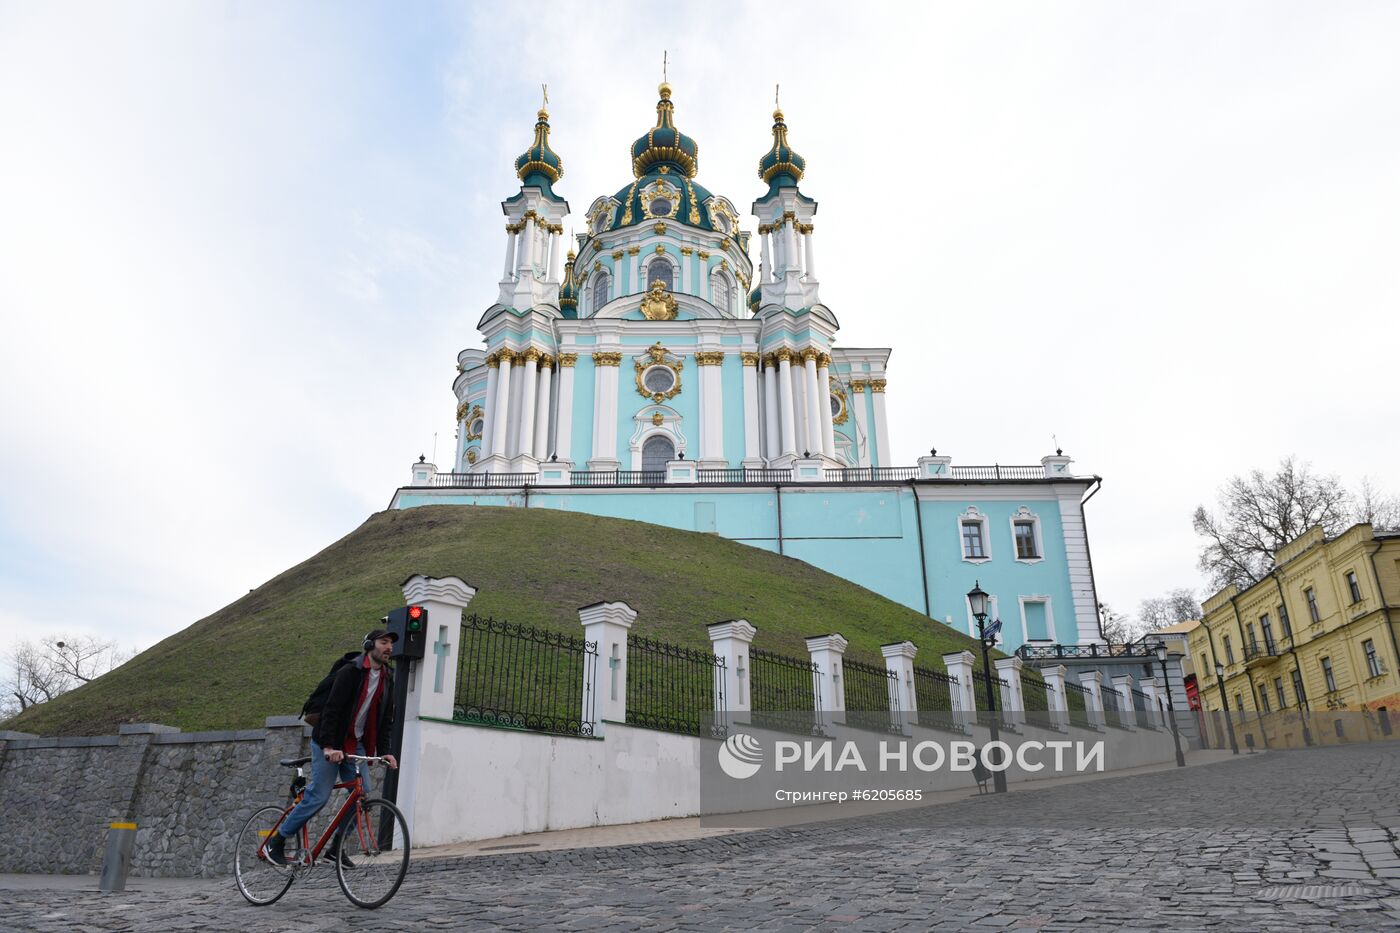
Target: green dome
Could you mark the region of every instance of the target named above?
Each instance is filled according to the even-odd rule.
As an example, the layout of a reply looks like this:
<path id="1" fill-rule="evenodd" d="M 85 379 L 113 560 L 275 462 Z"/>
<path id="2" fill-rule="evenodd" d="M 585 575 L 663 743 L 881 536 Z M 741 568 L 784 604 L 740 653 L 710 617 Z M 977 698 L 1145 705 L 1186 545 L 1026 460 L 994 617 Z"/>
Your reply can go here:
<path id="1" fill-rule="evenodd" d="M 632 145 L 631 152 L 634 176 L 638 178 L 663 165 L 673 168 L 688 178 L 694 178 L 698 170 L 698 146 L 695 141 L 675 128 L 672 118 L 674 106 L 671 102 L 671 87 L 665 83 L 659 86 L 660 99 L 657 105 L 657 125 Z"/>
<path id="2" fill-rule="evenodd" d="M 787 140 L 787 130 L 781 110 L 774 110 L 773 145 L 760 161 L 758 171 L 759 177 L 772 188 L 796 186 L 803 176 L 805 169 L 805 159 L 791 148 Z"/>
<path id="3" fill-rule="evenodd" d="M 562 159 L 549 147 L 548 138 L 549 131 L 548 112 L 542 108 L 538 113 L 538 121 L 535 127 L 535 139 L 530 148 L 516 159 L 515 166 L 518 176 L 525 184 L 531 184 L 533 177 L 536 184 L 542 183 L 547 190 L 551 184 L 559 181 L 563 174 Z"/>
<path id="4" fill-rule="evenodd" d="M 748 297 L 748 307 L 752 312 L 757 313 L 761 302 L 761 285 L 756 285 Z"/>
<path id="5" fill-rule="evenodd" d="M 711 197 L 711 193 L 703 186 L 673 172 L 666 171 L 667 166 L 656 166 L 655 169 L 618 191 L 614 198 L 620 203 L 614 212 L 609 230 L 641 223 L 676 222 L 707 230 L 714 230 L 711 214 L 705 204 Z M 669 196 L 657 195 L 661 192 L 667 192 Z"/>
<path id="6" fill-rule="evenodd" d="M 565 318 L 576 318 L 579 293 L 579 287 L 575 275 L 575 268 L 576 254 L 571 248 L 567 254 L 566 264 L 560 289 L 558 304 Z"/>

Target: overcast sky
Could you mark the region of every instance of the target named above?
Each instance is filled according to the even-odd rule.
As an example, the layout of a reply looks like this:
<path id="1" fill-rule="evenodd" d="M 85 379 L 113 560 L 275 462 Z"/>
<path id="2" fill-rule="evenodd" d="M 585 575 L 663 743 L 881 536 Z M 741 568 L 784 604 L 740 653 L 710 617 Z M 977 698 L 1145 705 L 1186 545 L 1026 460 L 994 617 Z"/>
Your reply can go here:
<path id="1" fill-rule="evenodd" d="M 1123 610 L 1178 585 L 1202 590 L 1189 514 L 1230 475 L 1293 454 L 1353 482 L 1368 474 L 1395 492 L 1400 451 L 1393 363 L 1400 334 L 1400 4 L 1383 3 L 680 4 L 534 4 L 2 3 L 0 29 L 0 636 L 88 630 L 143 649 L 306 558 L 384 507 L 420 452 L 451 463 L 456 352 L 480 342 L 474 324 L 494 297 L 505 245 L 500 201 L 519 189 L 510 164 L 527 145 L 545 81 L 575 229 L 591 201 L 631 181 L 627 146 L 652 124 L 663 49 L 669 49 L 678 125 L 700 143 L 700 181 L 745 209 L 764 190 L 754 170 L 769 141 L 774 84 L 780 82 L 791 142 L 809 162 L 802 190 L 820 202 L 815 241 L 824 299 L 840 320 L 842 346 L 892 346 L 888 401 L 896 463 L 910 463 L 933 444 L 962 464 L 1037 462 L 1057 437 L 1079 470 L 1106 478 L 1087 511 L 1100 597 Z"/>

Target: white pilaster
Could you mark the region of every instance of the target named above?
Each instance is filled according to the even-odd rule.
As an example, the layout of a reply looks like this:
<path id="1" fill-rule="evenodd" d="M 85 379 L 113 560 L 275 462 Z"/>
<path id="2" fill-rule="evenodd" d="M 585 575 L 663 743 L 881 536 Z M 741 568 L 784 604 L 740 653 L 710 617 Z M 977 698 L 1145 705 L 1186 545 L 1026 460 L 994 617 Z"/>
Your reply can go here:
<path id="1" fill-rule="evenodd" d="M 1117 695 L 1120 720 L 1120 725 L 1130 729 L 1136 729 L 1136 717 L 1132 693 L 1134 680 L 1132 675 L 1116 675 L 1112 679 L 1112 687 Z"/>
<path id="2" fill-rule="evenodd" d="M 783 225 L 782 231 L 784 258 L 785 264 L 783 272 L 800 272 L 794 221 L 786 220 Z"/>
<path id="3" fill-rule="evenodd" d="M 824 394 L 819 391 L 816 361 L 817 351 L 810 349 L 803 352 L 804 368 L 804 383 L 807 420 L 806 450 L 814 456 L 819 456 L 823 451 L 822 413 L 821 404 Z"/>
<path id="4" fill-rule="evenodd" d="M 780 413 L 781 435 L 781 455 L 790 455 L 797 452 L 795 434 L 793 398 L 793 382 L 790 361 L 786 350 L 779 353 Z"/>
<path id="5" fill-rule="evenodd" d="M 558 402 L 557 406 L 554 449 L 551 453 L 563 460 L 572 459 L 572 432 L 575 355 L 571 354 L 566 357 L 561 353 L 559 361 Z"/>
<path id="6" fill-rule="evenodd" d="M 993 662 L 997 676 L 1006 682 L 1008 686 L 999 688 L 1002 713 L 1005 720 L 1017 725 L 1025 723 L 1025 704 L 1021 672 L 1024 663 L 1020 657 L 1014 656 L 998 659 Z"/>
<path id="7" fill-rule="evenodd" d="M 511 456 L 532 455 L 535 431 L 536 399 L 538 384 L 538 367 L 539 351 L 533 347 L 524 351 L 525 362 L 521 384 L 519 412 L 518 443 Z"/>
<path id="8" fill-rule="evenodd" d="M 538 374 L 539 383 L 533 447 L 533 456 L 540 461 L 548 457 L 548 439 L 550 423 L 550 412 L 552 369 L 552 361 L 539 369 Z"/>
<path id="9" fill-rule="evenodd" d="M 866 392 L 867 382 L 853 379 L 850 398 L 850 404 L 854 414 L 857 438 L 858 457 L 859 467 L 871 467 L 871 457 L 872 441 L 869 431 L 867 412 L 867 396 Z"/>
<path id="10" fill-rule="evenodd" d="M 1047 686 L 1047 697 L 1051 720 L 1055 727 L 1063 731 L 1068 727 L 1068 709 L 1067 692 L 1065 682 L 1067 670 L 1063 665 L 1040 668 L 1040 672 Z"/>
<path id="11" fill-rule="evenodd" d="M 618 354 L 595 353 L 595 416 L 593 456 L 589 463 L 589 470 L 618 470 L 621 464 L 617 458 L 617 417 L 619 366 L 616 361 Z"/>
<path id="12" fill-rule="evenodd" d="M 834 459 L 836 455 L 833 418 L 830 412 L 830 384 L 829 367 L 825 362 L 826 356 L 819 357 L 817 371 L 817 382 L 819 399 L 822 451 L 826 457 Z"/>
<path id="13" fill-rule="evenodd" d="M 491 450 L 492 454 L 506 457 L 510 455 L 507 449 L 510 389 L 513 354 L 503 348 L 499 355 L 498 378 L 493 419 Z"/>
<path id="14" fill-rule="evenodd" d="M 517 278 L 522 280 L 533 276 L 535 234 L 534 219 L 531 217 L 526 219 L 524 228 L 521 234 L 521 241 L 517 248 Z"/>
<path id="15" fill-rule="evenodd" d="M 810 230 L 803 234 L 803 238 L 805 250 L 805 270 L 806 278 L 810 281 L 816 281 L 817 277 L 815 269 L 813 242 L 813 236 Z"/>
<path id="16" fill-rule="evenodd" d="M 624 723 L 626 718 L 627 652 L 627 635 L 638 614 L 626 602 L 602 602 L 579 609 L 580 621 L 584 628 L 584 639 L 596 644 L 598 661 L 594 666 L 594 683 L 585 683 L 584 694 L 580 699 L 583 704 L 582 717 L 587 722 L 591 711 L 595 735 L 604 735 L 609 722 Z M 593 710 L 587 709 L 591 693 Z"/>
<path id="17" fill-rule="evenodd" d="M 900 710 L 900 715 L 907 726 L 917 721 L 918 708 L 914 675 L 914 666 L 918 647 L 908 640 L 900 643 L 881 645 L 881 651 L 885 661 L 886 670 L 896 675 L 890 682 L 891 701 L 890 710 Z"/>
<path id="18" fill-rule="evenodd" d="M 728 465 L 723 452 L 723 412 L 721 368 L 723 353 L 700 353 L 697 358 L 701 392 L 700 403 L 701 433 L 700 468 L 710 469 L 723 468 Z"/>
<path id="19" fill-rule="evenodd" d="M 809 455 L 813 452 L 810 447 L 807 426 L 808 414 L 806 400 L 806 375 L 800 355 L 794 353 L 794 365 L 791 379 L 792 383 L 794 432 L 794 452 L 800 457 L 805 450 Z"/>
<path id="20" fill-rule="evenodd" d="M 782 455 L 779 413 L 779 372 L 775 361 L 769 358 L 764 361 L 764 393 L 766 446 L 765 457 L 770 460 L 776 459 Z"/>
<path id="21" fill-rule="evenodd" d="M 873 465 L 882 466 L 889 466 L 893 465 L 891 453 L 889 447 L 889 438 L 887 422 L 884 389 L 884 381 L 880 380 L 877 384 L 872 385 L 875 417 L 875 425 L 879 462 Z"/>
<path id="22" fill-rule="evenodd" d="M 397 798 L 397 805 L 404 814 L 411 838 L 416 835 L 415 815 L 418 790 L 425 765 L 421 716 L 451 720 L 455 703 L 456 678 L 462 611 L 467 608 L 478 591 L 457 577 L 437 578 L 415 575 L 403 583 L 402 590 L 406 605 L 423 605 L 427 610 L 427 655 L 423 660 L 401 665 L 398 675 L 409 677 L 405 707 L 401 712 L 403 725 Z"/>
<path id="23" fill-rule="evenodd" d="M 500 452 L 508 458 L 515 458 L 521 451 L 521 434 L 522 414 L 521 400 L 523 389 L 523 354 L 517 353 L 514 358 L 514 366 L 508 396 L 509 418 L 507 428 L 506 448 Z"/>
<path id="24" fill-rule="evenodd" d="M 508 239 L 502 282 L 508 282 L 513 281 L 514 275 L 516 246 L 518 234 L 508 230 Z"/>
<path id="25" fill-rule="evenodd" d="M 761 236 L 761 282 L 767 283 L 773 281 L 772 271 L 773 267 L 771 259 L 770 239 L 771 235 L 765 232 Z"/>
<path id="26" fill-rule="evenodd" d="M 549 256 L 548 265 L 550 282 L 558 283 L 562 281 L 562 271 L 561 262 L 563 250 L 560 245 L 561 235 L 550 232 L 549 237 Z"/>
<path id="27" fill-rule="evenodd" d="M 483 416 L 483 428 L 481 440 L 481 459 L 491 455 L 493 448 L 494 427 L 497 419 L 496 405 L 499 374 L 498 364 L 488 364 L 487 385 L 487 394 Z"/>
<path id="28" fill-rule="evenodd" d="M 1147 722 L 1155 726 L 1170 725 L 1160 711 L 1165 708 L 1165 699 L 1159 707 L 1158 697 L 1163 695 L 1158 690 L 1159 677 L 1139 679 L 1139 688 L 1147 699 L 1147 709 L 1145 714 Z"/>
<path id="29" fill-rule="evenodd" d="M 716 710 L 740 715 L 739 719 L 746 722 L 751 709 L 749 649 L 757 630 L 745 620 L 731 620 L 706 626 L 712 645 L 712 652 L 726 663 L 722 675 L 723 696 L 716 695 Z"/>
<path id="30" fill-rule="evenodd" d="M 745 468 L 760 468 L 762 455 L 760 447 L 759 422 L 760 401 L 758 383 L 758 360 L 756 354 L 743 353 L 741 357 L 743 384 L 743 397 L 745 444 L 743 464 Z"/>
<path id="31" fill-rule="evenodd" d="M 829 635 L 809 637 L 805 641 L 812 661 L 819 670 L 813 675 L 816 694 L 823 721 L 844 722 L 845 709 L 843 657 L 848 644 L 847 640 L 837 632 Z"/>
<path id="32" fill-rule="evenodd" d="M 947 673 L 957 681 L 956 687 L 951 691 L 954 702 L 955 719 L 965 727 L 974 722 L 977 707 L 975 685 L 973 674 L 976 658 L 970 650 L 964 650 L 960 652 L 947 654 L 942 657 Z"/>
<path id="33" fill-rule="evenodd" d="M 1078 673 L 1081 685 L 1090 692 L 1086 697 L 1086 713 L 1090 724 L 1103 728 L 1106 721 L 1102 693 L 1102 684 L 1103 676 L 1100 671 L 1095 670 Z"/>

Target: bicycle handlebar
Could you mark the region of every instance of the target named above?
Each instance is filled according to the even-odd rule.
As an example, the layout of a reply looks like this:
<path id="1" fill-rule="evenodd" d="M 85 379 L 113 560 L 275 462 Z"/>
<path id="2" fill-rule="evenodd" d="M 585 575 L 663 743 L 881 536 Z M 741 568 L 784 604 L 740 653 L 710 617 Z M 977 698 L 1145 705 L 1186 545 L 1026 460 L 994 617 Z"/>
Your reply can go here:
<path id="1" fill-rule="evenodd" d="M 362 761 L 372 763 L 385 761 L 384 756 L 370 756 L 346 755 L 344 759 L 349 760 Z"/>

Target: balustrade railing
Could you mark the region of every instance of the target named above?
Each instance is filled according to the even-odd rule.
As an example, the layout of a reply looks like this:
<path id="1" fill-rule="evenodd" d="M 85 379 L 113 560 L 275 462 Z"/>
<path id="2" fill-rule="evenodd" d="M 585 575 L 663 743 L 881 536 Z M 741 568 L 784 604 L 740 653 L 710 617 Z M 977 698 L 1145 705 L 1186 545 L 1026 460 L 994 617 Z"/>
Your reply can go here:
<path id="1" fill-rule="evenodd" d="M 473 615 L 462 620 L 453 720 L 580 736 L 593 736 L 595 729 L 593 685 L 596 677 L 597 643 L 559 633 Z"/>
<path id="2" fill-rule="evenodd" d="M 950 474 L 955 479 L 982 479 L 1011 480 L 1040 479 L 1046 478 L 1044 467 L 1038 465 L 1030 466 L 1005 466 L 995 464 L 988 466 L 950 466 Z"/>
<path id="3" fill-rule="evenodd" d="M 428 479 L 426 485 L 439 488 L 517 488 L 529 485 L 541 485 L 538 473 L 438 472 Z M 569 486 L 645 486 L 666 484 L 666 472 L 662 470 L 628 470 L 606 471 L 575 470 L 570 472 Z M 831 483 L 900 483 L 923 478 L 919 466 L 907 467 L 856 467 L 823 470 L 823 481 Z M 744 468 L 697 469 L 696 478 L 699 484 L 773 484 L 794 482 L 792 469 Z M 993 466 L 952 466 L 946 476 L 953 479 L 988 480 L 1021 480 L 1046 478 L 1041 466 Z"/>
<path id="4" fill-rule="evenodd" d="M 629 633 L 627 640 L 626 721 L 630 724 L 693 735 L 705 734 L 722 739 L 727 733 L 724 688 L 726 661 L 709 652 L 663 642 Z"/>

